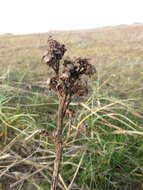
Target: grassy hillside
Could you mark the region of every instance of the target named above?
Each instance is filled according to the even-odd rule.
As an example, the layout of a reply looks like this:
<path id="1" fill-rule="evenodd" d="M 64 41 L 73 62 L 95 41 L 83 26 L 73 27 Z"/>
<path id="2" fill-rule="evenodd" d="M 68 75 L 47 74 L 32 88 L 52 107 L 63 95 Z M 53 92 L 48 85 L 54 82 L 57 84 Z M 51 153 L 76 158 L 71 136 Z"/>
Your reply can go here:
<path id="1" fill-rule="evenodd" d="M 0 70 L 6 72 L 9 70 L 15 70 L 26 73 L 30 72 L 31 80 L 43 79 L 43 74 L 46 79 L 48 68 L 41 62 L 41 58 L 46 48 L 46 41 L 49 35 L 50 34 L 58 40 L 66 44 L 69 51 L 65 54 L 68 56 L 82 56 L 91 58 L 91 62 L 95 64 L 101 77 L 107 74 L 106 78 L 117 90 L 122 88 L 122 91 L 134 90 L 132 89 L 136 88 L 141 88 L 143 77 L 143 72 L 142 68 L 143 56 L 142 52 L 143 52 L 143 25 L 132 25 L 134 26 L 114 27 L 110 27 L 93 30 L 80 31 L 66 32 L 54 32 L 43 34 L 39 34 L 14 36 L 12 35 L 0 36 Z"/>
<path id="2" fill-rule="evenodd" d="M 56 123 L 58 102 L 55 94 L 47 89 L 44 83 L 51 74 L 51 70 L 42 62 L 41 58 L 46 48 L 46 42 L 49 35 L 65 44 L 68 50 L 65 56 L 76 57 L 82 56 L 90 58 L 92 64 L 95 64 L 97 71 L 96 77 L 94 76 L 90 85 L 90 93 L 78 105 L 79 100 L 75 99 L 71 105 L 77 112 L 71 122 L 66 117 L 65 128 L 68 132 L 64 140 L 64 151 L 60 176 L 60 180 L 59 189 L 68 190 L 72 189 L 91 190 L 143 190 L 143 82 L 143 25 L 134 25 L 129 26 L 107 27 L 93 30 L 61 32 L 51 32 L 43 34 L 19 35 L 1 35 L 0 38 L 0 137 L 0 181 L 3 185 L 2 190 L 9 190 L 8 184 L 13 184 L 13 188 L 19 188 L 31 190 L 48 190 L 50 185 L 52 170 L 55 153 L 54 142 L 54 131 L 56 127 Z"/>

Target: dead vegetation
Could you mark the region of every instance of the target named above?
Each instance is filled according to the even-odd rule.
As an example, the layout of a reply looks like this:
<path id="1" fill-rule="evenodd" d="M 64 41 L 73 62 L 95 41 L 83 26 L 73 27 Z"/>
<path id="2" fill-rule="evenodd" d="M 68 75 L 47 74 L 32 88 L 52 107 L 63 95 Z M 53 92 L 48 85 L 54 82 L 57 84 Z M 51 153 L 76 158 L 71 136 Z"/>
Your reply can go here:
<path id="1" fill-rule="evenodd" d="M 49 69 L 40 58 L 47 46 L 46 41 L 49 34 L 42 34 L 22 36 L 8 36 L 0 37 L 1 48 L 0 49 L 0 65 L 1 69 L 0 84 L 0 180 L 4 189 L 10 189 L 15 190 L 19 189 L 44 190 L 50 189 L 52 177 L 56 146 L 55 140 L 57 123 L 57 111 L 59 103 L 56 94 L 63 98 L 63 95 L 71 93 L 73 102 L 68 98 L 70 105 L 65 114 L 63 125 L 63 157 L 60 169 L 58 188 L 64 190 L 84 189 L 85 190 L 120 190 L 124 189 L 131 190 L 142 190 L 143 178 L 143 151 L 142 146 L 143 140 L 142 136 L 143 132 L 142 123 L 143 102 L 142 81 L 143 58 L 142 53 L 143 44 L 142 38 L 143 34 L 142 26 L 127 26 L 125 27 L 109 28 L 87 31 L 52 33 L 54 38 L 66 44 L 66 48 L 71 51 L 65 51 L 65 56 L 74 58 L 66 58 L 58 64 L 57 59 L 62 58 L 61 53 L 65 47 L 60 44 L 56 45 L 60 51 L 55 51 L 54 55 L 56 63 L 55 70 L 55 76 L 51 71 L 53 64 Z M 96 71 L 92 67 L 87 65 L 91 62 L 95 64 L 97 70 L 96 77 L 92 76 L 92 92 L 89 91 L 88 85 L 88 76 L 83 76 L 78 74 L 84 72 L 88 74 Z M 47 90 L 47 84 L 50 85 L 51 90 Z M 85 55 L 91 59 L 82 59 Z M 59 73 L 57 69 L 60 64 Z M 44 56 L 48 56 L 47 51 Z M 52 59 L 47 57 L 47 61 Z"/>
<path id="2" fill-rule="evenodd" d="M 73 96 L 81 96 L 86 95 L 88 91 L 87 82 L 82 76 L 85 75 L 91 76 L 91 75 L 95 74 L 95 70 L 94 66 L 89 63 L 88 59 L 78 58 L 73 61 L 69 59 L 65 59 L 63 64 L 63 68 L 61 70 L 61 66 L 60 61 L 63 57 L 66 50 L 65 45 L 59 43 L 58 41 L 54 40 L 50 37 L 49 36 L 48 43 L 48 48 L 46 53 L 44 54 L 43 58 L 47 65 L 52 68 L 55 73 L 54 77 L 50 78 L 49 83 L 50 90 L 54 90 L 57 93 L 59 101 L 58 115 L 57 124 L 57 128 L 55 133 L 56 153 L 52 181 L 51 190 L 56 190 L 58 185 L 59 172 L 60 168 L 63 150 L 63 143 L 64 145 L 63 138 L 63 132 L 64 118 Z"/>

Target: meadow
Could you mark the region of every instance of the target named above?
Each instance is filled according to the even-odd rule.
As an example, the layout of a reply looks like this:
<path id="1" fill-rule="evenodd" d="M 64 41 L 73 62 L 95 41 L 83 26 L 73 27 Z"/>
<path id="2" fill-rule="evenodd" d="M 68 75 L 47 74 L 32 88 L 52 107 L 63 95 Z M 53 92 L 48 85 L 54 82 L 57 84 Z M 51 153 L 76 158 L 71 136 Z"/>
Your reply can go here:
<path id="1" fill-rule="evenodd" d="M 53 31 L 42 34 L 16 35 L 5 34 L 0 36 L 0 181 L 2 190 L 14 190 L 18 189 L 29 190 L 46 190 L 50 189 L 52 171 L 55 156 L 54 133 L 56 126 L 58 100 L 54 92 L 49 91 L 45 81 L 51 76 L 51 71 L 46 64 L 42 61 L 42 57 L 47 47 L 46 42 L 50 34 L 57 40 L 65 44 L 68 50 L 65 56 L 76 57 L 80 56 L 89 58 L 91 63 L 95 65 L 97 72 L 90 82 L 89 93 L 87 96 L 81 99 L 74 99 L 70 105 L 75 111 L 74 117 L 69 119 L 67 115 L 65 122 L 65 131 L 68 127 L 68 132 L 64 137 L 64 149 L 61 169 L 60 173 L 59 190 L 143 190 L 143 25 L 133 25 L 129 26 L 124 26 L 108 27 L 90 30 L 72 31 Z"/>

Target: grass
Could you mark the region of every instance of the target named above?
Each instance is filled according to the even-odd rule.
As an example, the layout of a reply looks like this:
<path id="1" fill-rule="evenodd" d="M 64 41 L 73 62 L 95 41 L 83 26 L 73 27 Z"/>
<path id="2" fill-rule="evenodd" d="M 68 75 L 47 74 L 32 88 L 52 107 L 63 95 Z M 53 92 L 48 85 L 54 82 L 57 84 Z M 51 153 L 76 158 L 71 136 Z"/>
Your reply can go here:
<path id="1" fill-rule="evenodd" d="M 83 56 L 91 57 L 91 61 L 96 65 L 98 73 L 93 80 L 89 96 L 84 98 L 79 105 L 79 100 L 75 99 L 71 105 L 76 111 L 74 118 L 69 123 L 68 116 L 65 125 L 65 145 L 60 176 L 60 189 L 72 190 L 76 189 L 87 190 L 143 190 L 143 124 L 142 120 L 143 102 L 142 85 L 143 77 L 142 73 L 143 63 L 142 50 L 143 46 L 141 38 L 143 34 L 142 30 L 142 26 L 129 26 L 125 27 L 106 28 L 97 30 L 70 32 L 53 32 L 53 36 L 57 39 L 64 42 L 71 49 L 70 56 Z M 17 187 L 22 184 L 24 189 L 32 189 L 47 190 L 50 186 L 54 156 L 55 156 L 53 139 L 56 126 L 56 116 L 58 104 L 57 99 L 54 94 L 41 85 L 41 81 L 45 81 L 50 72 L 46 66 L 41 64 L 41 57 L 45 48 L 47 38 L 49 34 L 34 34 L 36 35 L 16 36 L 1 36 L 0 59 L 1 74 L 0 77 L 0 149 L 0 181 L 4 179 L 4 174 L 6 173 L 12 176 L 17 175 L 17 180 L 12 182 L 14 186 L 18 181 Z M 48 133 L 41 133 L 41 129 L 45 129 Z M 23 185 L 23 178 L 26 180 Z"/>

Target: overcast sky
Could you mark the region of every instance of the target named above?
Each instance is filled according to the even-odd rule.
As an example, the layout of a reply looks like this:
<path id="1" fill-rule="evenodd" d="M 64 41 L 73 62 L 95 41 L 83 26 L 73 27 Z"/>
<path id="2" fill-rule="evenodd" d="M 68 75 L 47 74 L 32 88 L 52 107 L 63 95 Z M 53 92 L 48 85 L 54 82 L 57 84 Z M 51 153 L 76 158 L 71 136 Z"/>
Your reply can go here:
<path id="1" fill-rule="evenodd" d="M 0 0 L 0 34 L 7 33 L 19 34 L 30 33 L 47 32 L 50 30 L 68 30 L 83 29 L 87 29 L 105 26 L 112 25 L 127 24 L 131 24 L 135 22 L 143 22 L 143 0 Z"/>

